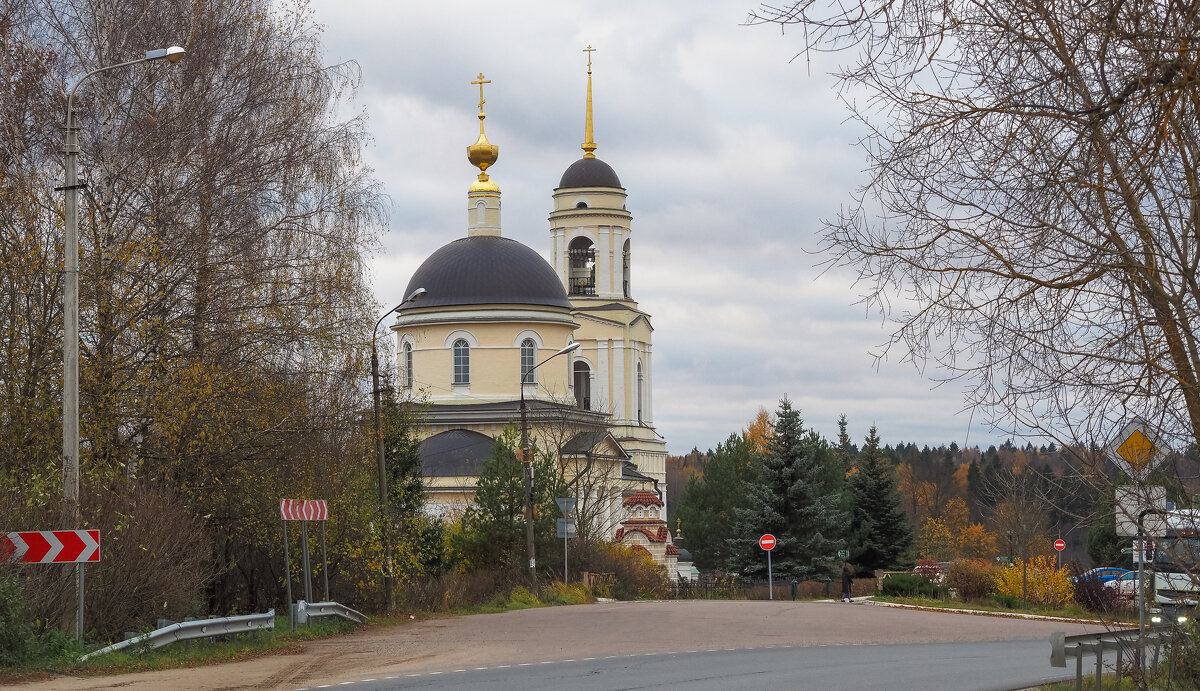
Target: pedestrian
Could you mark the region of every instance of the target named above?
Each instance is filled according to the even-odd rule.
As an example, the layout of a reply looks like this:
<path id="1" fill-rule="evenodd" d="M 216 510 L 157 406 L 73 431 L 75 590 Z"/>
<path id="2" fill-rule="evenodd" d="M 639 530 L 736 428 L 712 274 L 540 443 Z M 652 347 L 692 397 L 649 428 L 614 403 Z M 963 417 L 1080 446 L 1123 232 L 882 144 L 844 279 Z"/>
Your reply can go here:
<path id="1" fill-rule="evenodd" d="M 844 562 L 842 572 L 842 602 L 851 602 L 851 595 L 853 580 L 853 573 L 851 566 L 848 562 Z"/>

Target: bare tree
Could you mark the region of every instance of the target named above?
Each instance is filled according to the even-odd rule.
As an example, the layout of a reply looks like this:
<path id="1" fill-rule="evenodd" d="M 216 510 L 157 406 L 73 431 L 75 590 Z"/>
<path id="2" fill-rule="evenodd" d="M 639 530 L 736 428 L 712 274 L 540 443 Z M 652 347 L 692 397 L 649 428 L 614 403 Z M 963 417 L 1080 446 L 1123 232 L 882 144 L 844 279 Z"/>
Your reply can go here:
<path id="1" fill-rule="evenodd" d="M 918 365 L 933 361 L 969 383 L 966 405 L 983 410 L 997 426 L 1025 428 L 1062 440 L 1107 441 L 1118 419 L 1138 413 L 1160 428 L 1172 444 L 1181 447 L 1200 435 L 1200 283 L 1197 279 L 1200 208 L 1200 85 L 1195 37 L 1200 34 L 1200 3 L 1044 2 L 1037 0 L 860 0 L 843 3 L 803 0 L 782 6 L 763 5 L 748 21 L 802 27 L 806 50 L 845 51 L 853 60 L 838 72 L 853 114 L 868 126 L 864 147 L 870 162 L 870 181 L 829 227 L 824 239 L 831 265 L 855 268 L 869 303 L 899 322 L 888 346 L 900 346 Z"/>

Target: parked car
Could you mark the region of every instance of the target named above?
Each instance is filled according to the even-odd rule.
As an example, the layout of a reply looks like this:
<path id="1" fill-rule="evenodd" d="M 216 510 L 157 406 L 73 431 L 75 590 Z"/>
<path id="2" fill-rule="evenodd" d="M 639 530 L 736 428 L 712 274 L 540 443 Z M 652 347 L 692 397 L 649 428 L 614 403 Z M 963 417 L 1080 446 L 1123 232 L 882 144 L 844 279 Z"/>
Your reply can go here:
<path id="1" fill-rule="evenodd" d="M 1083 573 L 1074 580 L 1078 582 L 1085 579 L 1095 579 L 1102 583 L 1106 584 L 1119 578 L 1130 571 L 1126 569 L 1118 567 L 1097 567 Z"/>
<path id="2" fill-rule="evenodd" d="M 1139 586 L 1138 573 L 1135 571 L 1129 571 L 1115 579 L 1104 583 L 1105 587 L 1111 588 L 1115 588 L 1122 596 L 1133 597 L 1137 595 Z"/>

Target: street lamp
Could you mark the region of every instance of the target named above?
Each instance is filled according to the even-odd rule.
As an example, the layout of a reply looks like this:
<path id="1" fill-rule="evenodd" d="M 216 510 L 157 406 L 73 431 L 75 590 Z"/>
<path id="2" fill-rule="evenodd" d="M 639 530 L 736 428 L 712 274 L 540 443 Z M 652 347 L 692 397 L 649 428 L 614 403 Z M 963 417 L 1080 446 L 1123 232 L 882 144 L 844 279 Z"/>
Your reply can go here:
<path id="1" fill-rule="evenodd" d="M 378 485 L 381 520 L 381 536 L 384 549 L 386 602 L 388 611 L 395 608 L 394 577 L 392 572 L 391 547 L 388 528 L 390 522 L 386 512 L 388 503 L 384 441 L 381 426 L 381 409 L 378 354 L 376 342 L 378 328 L 385 319 L 405 305 L 426 295 L 427 291 L 423 288 L 417 288 L 405 300 L 383 314 L 374 326 L 371 344 L 371 359 L 374 414 L 374 429 L 376 440 L 376 450 L 378 469 Z"/>
<path id="2" fill-rule="evenodd" d="M 530 374 L 547 362 L 561 355 L 572 352 L 580 347 L 581 342 L 572 342 L 528 370 L 522 373 L 520 389 L 521 441 L 521 456 L 523 464 L 525 484 L 525 514 L 527 546 L 531 583 L 536 585 L 536 562 L 534 536 L 533 505 L 533 474 L 531 453 L 529 443 L 529 433 L 524 392 L 524 387 Z"/>
<path id="3" fill-rule="evenodd" d="M 87 185 L 78 181 L 78 128 L 74 122 L 73 103 L 76 91 L 82 83 L 95 74 L 132 65 L 164 59 L 173 64 L 179 62 L 187 53 L 181 46 L 146 51 L 145 57 L 92 70 L 79 79 L 68 92 L 66 106 L 64 159 L 65 184 L 55 190 L 65 192 L 64 215 L 64 337 L 63 356 L 64 366 L 63 389 L 63 476 L 64 513 L 71 521 L 71 525 L 78 528 L 80 521 L 79 482 L 79 364 L 78 283 L 79 279 L 78 192 Z M 83 570 L 80 564 L 76 569 L 79 601 L 76 630 L 77 637 L 82 637 L 83 623 Z"/>

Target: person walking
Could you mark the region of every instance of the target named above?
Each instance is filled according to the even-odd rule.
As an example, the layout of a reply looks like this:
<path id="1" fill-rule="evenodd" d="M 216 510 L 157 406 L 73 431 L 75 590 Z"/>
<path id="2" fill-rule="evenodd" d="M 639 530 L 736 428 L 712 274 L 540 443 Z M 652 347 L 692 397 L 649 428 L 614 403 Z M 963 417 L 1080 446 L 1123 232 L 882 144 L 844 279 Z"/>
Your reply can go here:
<path id="1" fill-rule="evenodd" d="M 851 602 L 851 594 L 853 582 L 853 572 L 849 563 L 844 561 L 842 572 L 842 602 Z"/>

